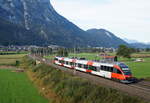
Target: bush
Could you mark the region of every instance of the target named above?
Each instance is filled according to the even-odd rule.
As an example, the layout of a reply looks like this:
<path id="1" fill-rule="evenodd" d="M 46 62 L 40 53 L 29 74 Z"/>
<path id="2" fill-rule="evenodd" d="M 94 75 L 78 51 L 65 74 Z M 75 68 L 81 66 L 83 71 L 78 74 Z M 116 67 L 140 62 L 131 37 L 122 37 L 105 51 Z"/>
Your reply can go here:
<path id="1" fill-rule="evenodd" d="M 16 62 L 15 66 L 19 66 L 20 65 L 20 61 L 16 60 Z"/>

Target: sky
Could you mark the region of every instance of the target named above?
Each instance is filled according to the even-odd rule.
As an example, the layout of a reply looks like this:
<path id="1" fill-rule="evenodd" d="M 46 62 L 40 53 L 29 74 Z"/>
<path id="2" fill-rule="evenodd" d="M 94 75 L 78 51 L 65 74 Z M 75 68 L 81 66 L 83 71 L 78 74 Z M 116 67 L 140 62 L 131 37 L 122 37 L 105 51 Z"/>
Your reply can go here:
<path id="1" fill-rule="evenodd" d="M 82 29 L 85 30 L 89 29 L 94 28 L 100 29 L 101 28 L 109 30 L 117 36 L 121 38 L 127 38 L 132 40 L 137 40 L 140 42 L 146 42 L 144 43 L 150 42 L 150 0 L 51 0 L 51 2 L 55 10 L 60 14 L 78 26 Z"/>

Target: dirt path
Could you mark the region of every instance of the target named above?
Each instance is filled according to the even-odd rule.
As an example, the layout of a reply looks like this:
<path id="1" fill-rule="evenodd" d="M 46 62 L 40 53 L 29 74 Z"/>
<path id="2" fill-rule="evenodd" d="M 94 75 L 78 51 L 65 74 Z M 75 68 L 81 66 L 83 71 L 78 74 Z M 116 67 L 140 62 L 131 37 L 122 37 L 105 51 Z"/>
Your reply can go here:
<path id="1" fill-rule="evenodd" d="M 0 69 L 13 69 L 11 70 L 16 69 L 18 69 L 14 66 L 2 66 L 4 65 L 0 66 Z"/>

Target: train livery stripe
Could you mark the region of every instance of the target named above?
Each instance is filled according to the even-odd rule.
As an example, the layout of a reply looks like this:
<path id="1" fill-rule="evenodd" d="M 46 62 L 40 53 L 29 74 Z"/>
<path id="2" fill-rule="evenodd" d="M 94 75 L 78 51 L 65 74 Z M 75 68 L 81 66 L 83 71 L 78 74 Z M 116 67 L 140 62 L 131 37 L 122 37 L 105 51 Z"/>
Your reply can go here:
<path id="1" fill-rule="evenodd" d="M 86 72 L 86 69 L 75 67 L 75 69 L 81 71 Z"/>
<path id="2" fill-rule="evenodd" d="M 71 61 L 74 63 L 77 61 L 74 59 Z"/>
<path id="3" fill-rule="evenodd" d="M 113 67 L 119 70 L 120 70 L 120 67 L 118 65 L 114 65 Z"/>
<path id="4" fill-rule="evenodd" d="M 98 72 L 94 71 L 90 72 L 95 75 L 96 75 L 107 78 L 111 79 L 111 72 L 103 71 L 102 70 Z"/>
<path id="5" fill-rule="evenodd" d="M 93 71 L 91 70 L 86 69 L 86 71 L 87 73 L 91 73 Z"/>
<path id="6" fill-rule="evenodd" d="M 99 72 L 93 71 L 91 73 L 98 76 L 102 76 L 103 75 Z"/>
<path id="7" fill-rule="evenodd" d="M 93 62 L 92 61 L 88 61 L 87 64 L 88 65 L 93 66 Z"/>
<path id="8" fill-rule="evenodd" d="M 125 78 L 122 74 L 112 73 L 111 74 L 111 78 L 115 78 L 120 80 L 124 80 Z"/>
<path id="9" fill-rule="evenodd" d="M 64 64 L 65 67 L 71 68 L 71 66 L 69 65 Z"/>

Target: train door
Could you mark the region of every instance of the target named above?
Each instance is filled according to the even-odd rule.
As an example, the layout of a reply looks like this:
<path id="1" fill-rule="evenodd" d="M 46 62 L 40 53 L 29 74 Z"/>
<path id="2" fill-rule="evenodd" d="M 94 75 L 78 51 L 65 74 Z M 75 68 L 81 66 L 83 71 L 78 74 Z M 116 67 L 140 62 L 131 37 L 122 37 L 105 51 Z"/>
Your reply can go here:
<path id="1" fill-rule="evenodd" d="M 123 80 L 124 78 L 123 74 L 122 73 L 119 69 L 113 68 L 112 78 L 120 80 Z"/>
<path id="2" fill-rule="evenodd" d="M 101 76 L 107 78 L 111 78 L 111 72 L 109 70 L 110 67 L 106 66 L 101 66 L 101 71 L 100 72 Z"/>
<path id="3" fill-rule="evenodd" d="M 91 73 L 95 75 L 101 76 L 100 70 L 100 66 L 98 66 L 96 67 L 95 65 L 95 70 L 91 70 L 93 71 Z"/>

